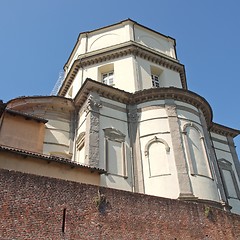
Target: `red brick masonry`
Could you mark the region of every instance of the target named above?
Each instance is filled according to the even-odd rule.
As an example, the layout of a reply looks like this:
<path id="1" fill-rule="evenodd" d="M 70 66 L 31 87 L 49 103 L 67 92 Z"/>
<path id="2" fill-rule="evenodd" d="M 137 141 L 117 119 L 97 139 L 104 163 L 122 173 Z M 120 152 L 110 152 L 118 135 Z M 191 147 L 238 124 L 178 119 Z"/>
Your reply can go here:
<path id="1" fill-rule="evenodd" d="M 61 239 L 90 239 L 94 240 L 99 239 L 147 239 L 151 240 L 168 239 L 189 239 L 193 240 L 198 239 L 225 239 L 229 240 L 234 239 L 240 239 L 240 216 L 228 213 L 224 211 L 198 203 L 191 203 L 132 193 L 104 188 L 100 189 L 101 194 L 97 193 L 99 187 L 43 177 L 4 170 L 0 170 L 0 206 L 1 208 L 0 239 L 38 239 L 51 239 L 56 240 Z"/>

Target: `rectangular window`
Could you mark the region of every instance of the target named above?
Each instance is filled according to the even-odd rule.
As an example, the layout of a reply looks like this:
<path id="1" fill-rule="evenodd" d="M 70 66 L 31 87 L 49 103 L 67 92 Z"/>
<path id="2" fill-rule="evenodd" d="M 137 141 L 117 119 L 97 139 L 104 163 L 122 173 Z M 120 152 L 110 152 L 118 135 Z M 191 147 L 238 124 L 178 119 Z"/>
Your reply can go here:
<path id="1" fill-rule="evenodd" d="M 111 72 L 105 73 L 102 74 L 102 82 L 105 84 L 112 86 L 114 86 L 114 73 L 112 70 Z"/>
<path id="2" fill-rule="evenodd" d="M 152 87 L 154 87 L 158 88 L 160 86 L 159 81 L 159 76 L 151 74 L 153 75 L 151 75 L 152 81 Z"/>

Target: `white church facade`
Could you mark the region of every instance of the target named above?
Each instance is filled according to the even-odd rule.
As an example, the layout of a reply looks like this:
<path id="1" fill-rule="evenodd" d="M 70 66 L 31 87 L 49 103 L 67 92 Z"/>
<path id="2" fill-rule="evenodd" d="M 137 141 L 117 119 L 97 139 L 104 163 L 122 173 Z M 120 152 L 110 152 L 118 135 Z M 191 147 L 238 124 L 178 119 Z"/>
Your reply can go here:
<path id="1" fill-rule="evenodd" d="M 192 91 L 188 90 L 184 66 L 177 59 L 175 39 L 164 35 L 139 24 L 130 18 L 116 24 L 80 34 L 67 62 L 64 67 L 65 75 L 56 96 L 42 97 L 27 97 L 13 99 L 6 104 L 6 109 L 47 120 L 44 124 L 42 154 L 66 159 L 71 162 L 92 168 L 103 170 L 98 184 L 102 186 L 174 199 L 213 202 L 219 207 L 240 214 L 240 165 L 233 141 L 240 131 L 212 122 L 213 113 L 210 105 L 205 99 Z"/>

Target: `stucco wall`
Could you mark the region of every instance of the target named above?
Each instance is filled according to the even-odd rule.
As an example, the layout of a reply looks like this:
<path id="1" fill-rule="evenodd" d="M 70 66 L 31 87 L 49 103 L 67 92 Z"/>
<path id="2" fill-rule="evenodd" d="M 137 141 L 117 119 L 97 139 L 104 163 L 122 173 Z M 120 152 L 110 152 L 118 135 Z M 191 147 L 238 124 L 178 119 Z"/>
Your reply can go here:
<path id="1" fill-rule="evenodd" d="M 99 138 L 100 160 L 99 167 L 107 170 L 109 174 L 105 175 L 101 175 L 101 185 L 104 186 L 123 190 L 132 191 L 133 186 L 132 179 L 132 163 L 130 151 L 130 141 L 128 131 L 128 121 L 126 109 L 126 105 L 121 103 L 104 98 L 101 97 L 102 108 L 100 110 L 100 127 Z M 123 143 L 119 142 L 119 139 L 113 140 L 115 139 L 107 140 L 109 139 L 106 132 L 106 128 L 118 132 L 124 136 Z"/>
<path id="2" fill-rule="evenodd" d="M 213 161 L 215 161 L 214 156 L 210 152 L 211 146 L 208 145 L 207 139 L 209 136 L 207 129 L 203 130 L 206 128 L 206 124 L 204 124 L 204 119 L 202 123 L 200 116 L 202 112 L 190 104 L 184 103 L 177 101 L 177 112 L 179 120 L 179 125 L 181 133 L 184 148 L 184 152 L 189 171 L 189 175 L 191 182 L 193 190 L 195 196 L 201 199 L 207 199 L 215 201 L 220 201 L 219 190 L 218 192 L 217 184 L 218 180 L 215 174 L 215 171 Z M 196 135 L 189 139 L 189 134 L 188 129 L 192 129 L 195 131 Z M 198 153 L 193 154 L 193 148 L 197 149 Z M 191 145 L 191 141 L 193 141 L 192 146 Z"/>
<path id="3" fill-rule="evenodd" d="M 170 240 L 210 239 L 215 240 L 224 239 L 233 240 L 240 239 L 240 216 L 228 213 L 202 204 L 182 202 L 183 201 L 173 200 L 103 188 L 100 189 L 101 193 L 106 197 L 99 201 L 98 192 L 98 187 L 60 180 L 19 173 L 12 171 L 0 170 L 0 203 L 1 209 L 0 222 L 0 238 L 3 239 L 76 239 L 90 240 L 103 239 L 146 239 L 157 240 L 161 239 Z"/>
<path id="4" fill-rule="evenodd" d="M 138 105 L 139 117 L 140 148 L 142 161 L 144 181 L 144 188 L 146 194 L 171 198 L 178 198 L 179 194 L 179 189 L 178 185 L 177 172 L 175 164 L 174 156 L 170 131 L 170 127 L 168 122 L 168 118 L 165 107 L 165 100 L 157 100 Z"/>
<path id="5" fill-rule="evenodd" d="M 218 162 L 220 166 L 221 173 L 227 197 L 228 197 L 229 204 L 233 207 L 232 211 L 237 213 L 240 214 L 240 182 L 239 178 L 240 174 L 239 169 L 239 164 L 240 164 L 236 154 L 233 153 L 236 151 L 234 146 L 231 137 L 227 137 L 216 133 L 211 133 L 211 137 Z M 231 141 L 228 140 L 230 139 Z"/>
<path id="6" fill-rule="evenodd" d="M 41 123 L 34 120 L 29 119 L 25 119 L 25 117 L 16 115 L 14 116 L 10 114 L 6 113 L 5 113 L 3 117 L 3 121 L 1 125 L 0 134 L 0 144 L 17 148 L 41 153 L 43 149 L 43 142 L 45 131 L 45 127 L 44 123 Z"/>
<path id="7" fill-rule="evenodd" d="M 11 153 L 1 152 L 0 157 L 0 168 L 12 171 L 17 171 L 25 173 L 35 174 L 37 175 L 60 179 L 73 181 L 82 183 L 86 183 L 95 185 L 99 185 L 100 181 L 100 175 L 96 172 L 91 172 L 91 170 L 82 168 L 74 167 L 68 165 L 50 161 L 34 158 L 23 156 L 16 155 Z"/>

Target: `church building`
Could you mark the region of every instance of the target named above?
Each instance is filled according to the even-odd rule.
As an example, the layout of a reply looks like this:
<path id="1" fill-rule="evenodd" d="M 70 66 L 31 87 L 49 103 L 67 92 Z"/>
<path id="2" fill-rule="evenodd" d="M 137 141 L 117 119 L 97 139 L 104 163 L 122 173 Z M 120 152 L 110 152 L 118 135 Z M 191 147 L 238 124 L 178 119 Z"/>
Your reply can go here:
<path id="1" fill-rule="evenodd" d="M 240 165 L 234 144 L 234 139 L 240 131 L 214 122 L 212 109 L 205 98 L 188 89 L 184 65 L 177 58 L 175 39 L 157 32 L 130 19 L 115 24 L 91 31 L 80 33 L 71 53 L 64 67 L 64 76 L 55 88 L 55 95 L 48 96 L 20 97 L 0 104 L 0 168 L 95 185 L 115 189 L 173 199 L 210 203 L 217 207 L 240 215 Z M 26 160 L 19 160 L 19 155 L 29 156 Z"/>

